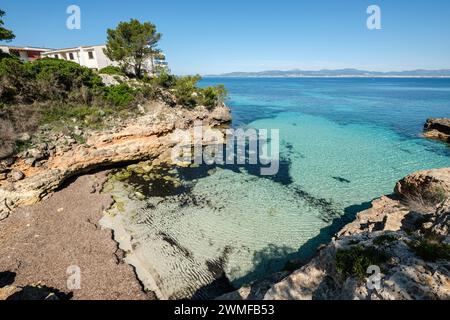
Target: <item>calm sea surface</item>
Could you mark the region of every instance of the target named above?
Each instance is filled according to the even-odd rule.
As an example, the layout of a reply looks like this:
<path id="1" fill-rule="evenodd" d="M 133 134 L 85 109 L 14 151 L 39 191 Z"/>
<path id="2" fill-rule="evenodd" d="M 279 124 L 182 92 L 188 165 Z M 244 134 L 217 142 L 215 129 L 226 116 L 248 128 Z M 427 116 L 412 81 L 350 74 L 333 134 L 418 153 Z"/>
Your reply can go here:
<path id="1" fill-rule="evenodd" d="M 410 173 L 418 170 L 450 166 L 450 147 L 441 143 L 420 138 L 424 121 L 429 117 L 450 117 L 450 79 L 358 79 L 206 78 L 201 85 L 225 84 L 229 92 L 229 104 L 232 108 L 235 127 L 249 127 L 280 130 L 282 164 L 279 173 L 272 177 L 261 177 L 249 166 L 190 169 L 181 169 L 175 174 L 182 178 L 186 185 L 182 192 L 162 194 L 158 188 L 146 188 L 147 200 L 127 200 L 124 219 L 142 260 L 151 265 L 149 272 L 155 275 L 162 290 L 170 297 L 209 297 L 283 269 L 289 259 L 306 259 L 312 255 L 319 244 L 328 242 L 331 236 L 360 210 L 367 208 L 372 199 L 392 192 L 395 182 Z M 115 182 L 114 189 L 118 198 L 126 198 L 124 190 L 131 185 L 141 187 L 148 182 L 135 178 L 125 182 Z"/>

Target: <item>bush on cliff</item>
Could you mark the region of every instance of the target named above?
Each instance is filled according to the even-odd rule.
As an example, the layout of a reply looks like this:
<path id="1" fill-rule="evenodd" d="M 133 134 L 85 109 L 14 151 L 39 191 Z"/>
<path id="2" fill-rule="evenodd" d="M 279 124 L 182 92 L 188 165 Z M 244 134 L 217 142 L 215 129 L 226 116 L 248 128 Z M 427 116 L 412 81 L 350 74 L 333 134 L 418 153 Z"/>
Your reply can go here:
<path id="1" fill-rule="evenodd" d="M 201 90 L 201 98 L 200 103 L 205 106 L 209 109 L 211 110 L 212 109 L 219 104 L 224 103 L 225 99 L 227 95 L 227 91 L 223 85 L 220 85 L 212 87 L 207 87 Z"/>
<path id="2" fill-rule="evenodd" d="M 136 94 L 136 89 L 131 88 L 131 87 L 124 83 L 118 85 L 105 88 L 105 97 L 108 102 L 114 106 L 119 107 L 125 107 L 131 104 L 135 98 Z"/>
<path id="3" fill-rule="evenodd" d="M 151 79 L 150 78 L 150 83 L 156 86 L 167 89 L 173 88 L 175 86 L 177 79 L 175 75 L 170 74 L 165 71 L 163 71 L 157 76 Z"/>
<path id="4" fill-rule="evenodd" d="M 195 107 L 197 104 L 198 93 L 197 86 L 198 81 L 200 81 L 200 76 L 186 76 L 182 77 L 178 77 L 175 82 L 174 89 L 173 87 L 178 104 L 191 108 Z"/>
<path id="5" fill-rule="evenodd" d="M 4 120 L 2 129 L 0 133 L 5 142 L 9 142 L 3 147 L 10 151 L 12 146 L 16 145 L 16 153 L 19 149 L 14 140 L 23 133 L 33 134 L 40 126 L 44 125 L 52 130 L 68 132 L 75 127 L 82 127 L 98 129 L 112 123 L 111 118 L 125 118 L 137 113 L 138 106 L 150 100 L 160 99 L 170 105 L 178 104 L 187 108 L 193 108 L 199 105 L 205 106 L 209 109 L 213 108 L 224 100 L 226 92 L 223 86 L 203 88 L 198 87 L 199 76 L 191 76 L 179 77 L 163 72 L 156 77 L 139 80 L 125 80 L 117 85 L 107 87 L 103 84 L 100 76 L 94 71 L 70 61 L 47 58 L 25 63 L 21 61 L 16 57 L 3 53 L 0 57 L 0 103 L 1 111 L 0 118 Z M 103 72 L 116 73 L 118 69 L 110 67 Z"/>
<path id="6" fill-rule="evenodd" d="M 430 261 L 434 262 L 438 260 L 450 260 L 450 245 L 431 239 L 424 238 L 424 239 L 419 240 L 409 244 L 410 248 L 420 257 L 426 261 Z"/>
<path id="7" fill-rule="evenodd" d="M 120 67 L 112 66 L 108 66 L 99 70 L 99 74 L 115 75 L 126 76 L 126 75 Z"/>
<path id="8" fill-rule="evenodd" d="M 100 77 L 91 70 L 81 66 L 74 62 L 48 58 L 42 59 L 29 63 L 23 63 L 18 59 L 10 57 L 6 57 L 0 60 L 0 79 L 1 83 L 0 96 L 2 100 L 9 104 L 18 103 L 30 103 L 38 101 L 63 101 L 69 99 L 77 99 L 81 102 L 85 102 L 86 96 L 98 94 L 101 90 L 103 85 Z"/>
<path id="9" fill-rule="evenodd" d="M 28 76 L 36 81 L 38 91 L 35 95 L 42 100 L 63 100 L 69 98 L 70 94 L 83 88 L 87 91 L 94 91 L 102 88 L 103 84 L 101 78 L 90 69 L 82 66 L 74 62 L 56 59 L 45 58 L 24 65 Z"/>
<path id="10" fill-rule="evenodd" d="M 7 104 L 12 103 L 19 101 L 20 102 L 29 100 L 28 94 L 31 90 L 30 88 L 31 84 L 30 83 L 23 64 L 18 58 L 5 54 L 0 57 L 0 99 L 3 103 Z"/>
<path id="11" fill-rule="evenodd" d="M 204 106 L 211 110 L 215 107 L 224 102 L 227 92 L 223 85 L 213 86 L 202 88 L 198 86 L 198 82 L 202 79 L 199 75 L 193 76 L 176 76 L 163 72 L 160 75 L 152 79 L 151 82 L 154 86 L 158 86 L 165 89 L 168 89 L 174 93 L 178 104 L 189 108 L 193 108 L 200 105 Z"/>
<path id="12" fill-rule="evenodd" d="M 336 253 L 336 269 L 342 276 L 347 277 L 354 276 L 361 280 L 362 280 L 368 276 L 367 271 L 368 267 L 372 265 L 379 265 L 387 261 L 388 257 L 385 253 L 376 249 L 372 247 L 355 246 L 351 248 L 343 250 L 338 250 Z"/>

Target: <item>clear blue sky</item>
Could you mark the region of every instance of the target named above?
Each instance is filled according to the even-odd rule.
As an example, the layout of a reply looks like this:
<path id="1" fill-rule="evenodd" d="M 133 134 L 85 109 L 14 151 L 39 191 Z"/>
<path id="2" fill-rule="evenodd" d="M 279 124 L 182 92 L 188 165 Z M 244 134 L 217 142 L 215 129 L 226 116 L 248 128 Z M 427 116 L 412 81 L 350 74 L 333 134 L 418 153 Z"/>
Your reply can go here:
<path id="1" fill-rule="evenodd" d="M 280 0 L 276 1 L 256 0 L 229 0 L 223 1 L 207 0 L 157 0 L 74 0 L 70 1 L 52 0 L 2 0 L 0 7 L 8 13 L 5 19 L 6 26 L 13 29 L 17 37 L 11 44 L 51 47 L 55 48 L 105 43 L 106 28 L 115 27 L 118 22 L 134 18 L 155 23 L 163 36 L 160 46 L 166 53 L 172 71 L 179 74 L 196 73 L 206 74 L 236 71 L 254 71 L 297 68 L 315 70 L 323 68 L 344 68 L 349 67 L 373 70 L 398 70 L 422 68 L 432 69 L 450 68 L 450 0 Z M 382 12 L 382 30 L 369 31 L 366 27 L 366 8 L 372 4 L 380 5 Z M 82 30 L 68 30 L 66 26 L 66 8 L 72 4 L 80 5 L 82 14 Z"/>

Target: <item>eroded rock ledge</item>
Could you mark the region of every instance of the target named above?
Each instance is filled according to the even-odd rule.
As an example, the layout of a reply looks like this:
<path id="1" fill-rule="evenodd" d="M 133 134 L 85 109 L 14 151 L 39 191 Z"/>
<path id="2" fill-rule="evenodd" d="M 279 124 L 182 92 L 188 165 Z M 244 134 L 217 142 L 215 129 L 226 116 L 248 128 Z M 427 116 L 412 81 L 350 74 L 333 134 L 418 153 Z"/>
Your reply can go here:
<path id="1" fill-rule="evenodd" d="M 343 228 L 327 246 L 323 247 L 310 262 L 278 282 L 262 286 L 258 284 L 251 285 L 219 298 L 224 299 L 272 299 L 279 300 L 298 299 L 302 300 L 323 299 L 450 299 L 450 168 L 417 172 L 397 182 L 394 195 L 382 197 L 372 202 L 372 208 L 359 213 L 354 221 Z M 379 287 L 370 289 L 367 285 L 367 268 L 371 265 L 377 265 L 381 269 Z"/>
<path id="2" fill-rule="evenodd" d="M 426 122 L 424 126 L 424 137 L 432 139 L 435 139 L 440 140 L 446 142 L 450 142 L 450 118 L 431 118 L 426 120 Z"/>
<path id="3" fill-rule="evenodd" d="M 34 159 L 40 159 L 38 167 L 35 162 L 25 158 L 8 159 L 0 162 L 0 220 L 5 219 L 14 208 L 35 203 L 46 197 L 58 188 L 67 179 L 82 173 L 106 166 L 150 159 L 157 159 L 164 160 L 170 158 L 171 150 L 181 130 L 186 130 L 192 127 L 195 121 L 201 121 L 206 128 L 220 126 L 231 121 L 230 109 L 224 105 L 216 107 L 212 112 L 203 107 L 198 107 L 192 110 L 179 107 L 171 107 L 161 103 L 153 103 L 142 108 L 141 115 L 126 120 L 108 131 L 94 131 L 89 133 L 84 142 L 78 142 L 67 138 L 62 146 L 53 146 L 51 151 L 45 144 L 41 149 L 28 151 L 33 153 Z M 57 137 L 54 139 L 65 139 L 65 137 Z"/>

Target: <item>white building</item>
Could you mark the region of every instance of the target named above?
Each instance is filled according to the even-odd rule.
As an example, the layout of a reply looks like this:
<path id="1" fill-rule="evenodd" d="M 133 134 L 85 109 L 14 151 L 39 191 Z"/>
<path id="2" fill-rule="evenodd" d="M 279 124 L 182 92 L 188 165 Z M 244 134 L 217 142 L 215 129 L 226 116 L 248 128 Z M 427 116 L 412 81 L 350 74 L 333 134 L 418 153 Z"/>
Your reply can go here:
<path id="1" fill-rule="evenodd" d="M 112 65 L 118 65 L 117 63 L 110 60 L 105 54 L 103 50 L 107 47 L 104 45 L 97 45 L 95 46 L 86 46 L 48 51 L 42 54 L 43 57 L 54 58 L 66 60 L 75 62 L 83 66 L 87 67 L 91 69 L 99 70 L 105 67 Z"/>
<path id="2" fill-rule="evenodd" d="M 53 58 L 76 62 L 81 65 L 95 70 L 99 70 L 108 66 L 118 66 L 118 63 L 110 60 L 104 53 L 105 45 L 95 45 L 93 46 L 84 46 L 54 50 L 45 48 L 20 47 L 8 46 L 0 46 L 0 50 L 18 56 L 24 61 L 31 61 L 42 58 Z M 168 68 L 168 64 L 165 60 L 165 56 L 162 53 L 152 61 L 149 59 L 143 63 L 143 70 L 151 74 L 153 67 L 157 67 L 159 70 Z"/>
<path id="3" fill-rule="evenodd" d="M 52 49 L 46 48 L 29 47 L 9 46 L 0 46 L 0 51 L 9 54 L 19 57 L 22 61 L 26 62 L 31 61 L 42 58 L 43 57 L 43 53 L 47 52 Z"/>
<path id="4" fill-rule="evenodd" d="M 75 62 L 91 69 L 99 70 L 108 66 L 118 66 L 118 63 L 109 59 L 104 52 L 106 45 L 97 45 L 95 46 L 86 46 L 71 48 L 54 50 L 43 53 L 42 56 L 44 57 L 61 59 Z M 159 58 L 153 60 L 153 62 L 149 59 L 143 63 L 143 69 L 149 73 L 152 73 L 152 67 L 157 67 L 167 69 L 168 67 L 164 54 L 161 53 Z"/>

